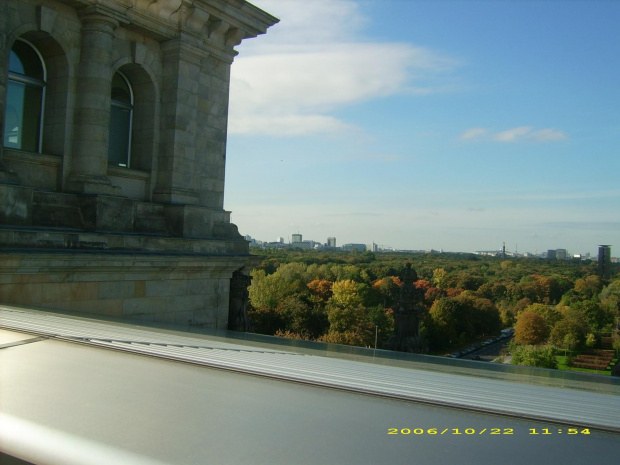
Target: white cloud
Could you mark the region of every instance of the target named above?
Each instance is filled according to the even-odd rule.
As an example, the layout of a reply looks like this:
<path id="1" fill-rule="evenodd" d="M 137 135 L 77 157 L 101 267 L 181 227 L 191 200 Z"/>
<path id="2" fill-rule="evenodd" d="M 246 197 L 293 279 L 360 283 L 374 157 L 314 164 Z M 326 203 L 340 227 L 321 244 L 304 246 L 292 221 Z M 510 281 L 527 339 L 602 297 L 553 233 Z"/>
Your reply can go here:
<path id="1" fill-rule="evenodd" d="M 489 140 L 499 142 L 513 142 L 526 141 L 541 142 L 562 141 L 568 138 L 566 134 L 558 129 L 550 128 L 535 130 L 530 126 L 522 126 L 495 133 L 493 133 L 489 130 L 485 128 L 472 128 L 465 131 L 461 134 L 460 139 L 465 140 Z"/>
<path id="2" fill-rule="evenodd" d="M 398 94 L 423 95 L 443 90 L 433 83 L 432 76 L 456 67 L 455 61 L 440 56 L 424 48 L 405 43 L 373 42 L 359 34 L 367 20 L 360 12 L 357 4 L 350 0 L 277 1 L 263 0 L 255 4 L 282 19 L 267 34 L 243 43 L 239 48 L 240 54 L 232 68 L 229 130 L 230 134 L 266 134 L 285 136 L 322 133 L 336 133 L 353 129 L 352 125 L 329 114 L 337 109 L 372 99 Z"/>
<path id="3" fill-rule="evenodd" d="M 528 135 L 528 138 L 532 139 L 532 140 L 544 142 L 545 141 L 558 141 L 567 139 L 567 136 L 561 131 L 554 129 L 544 129 L 542 130 L 536 131 Z"/>
<path id="4" fill-rule="evenodd" d="M 520 138 L 524 137 L 531 133 L 533 127 L 526 126 L 522 126 L 524 127 L 519 127 L 507 130 L 496 134 L 492 137 L 494 141 L 507 142 L 513 142 Z"/>
<path id="5" fill-rule="evenodd" d="M 460 137 L 462 139 L 474 139 L 485 136 L 488 134 L 488 130 L 483 128 L 472 128 L 470 129 L 465 131 Z"/>

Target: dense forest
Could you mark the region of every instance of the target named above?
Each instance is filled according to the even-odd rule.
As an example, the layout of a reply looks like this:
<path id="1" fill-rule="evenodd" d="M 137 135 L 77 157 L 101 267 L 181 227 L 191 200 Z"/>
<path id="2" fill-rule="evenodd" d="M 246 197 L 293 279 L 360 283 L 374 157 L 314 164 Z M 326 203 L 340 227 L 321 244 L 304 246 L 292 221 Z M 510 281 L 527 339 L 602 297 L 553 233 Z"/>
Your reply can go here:
<path id="1" fill-rule="evenodd" d="M 616 330 L 620 313 L 620 265 L 613 264 L 611 280 L 603 280 L 597 275 L 597 262 L 532 259 L 506 259 L 468 254 L 409 254 L 358 252 L 330 252 L 289 248 L 252 251 L 263 258 L 262 264 L 252 271 L 252 283 L 249 288 L 250 306 L 248 313 L 253 331 L 264 334 L 334 343 L 373 347 L 377 336 L 379 348 L 387 341 L 394 329 L 393 306 L 397 303 L 405 265 L 410 262 L 415 272 L 414 285 L 423 295 L 422 304 L 425 310 L 419 333 L 427 340 L 430 353 L 443 354 L 499 334 L 502 328 L 515 327 L 514 363 L 554 367 L 554 361 L 544 361 L 559 349 L 572 350 L 607 346 L 620 347 Z"/>

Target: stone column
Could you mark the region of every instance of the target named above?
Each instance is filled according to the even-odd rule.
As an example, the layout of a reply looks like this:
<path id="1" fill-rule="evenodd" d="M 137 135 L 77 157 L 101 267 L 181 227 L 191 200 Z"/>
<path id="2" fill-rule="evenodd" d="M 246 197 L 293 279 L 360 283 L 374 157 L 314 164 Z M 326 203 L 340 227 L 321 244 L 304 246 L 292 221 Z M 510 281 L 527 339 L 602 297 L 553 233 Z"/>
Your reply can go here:
<path id="1" fill-rule="evenodd" d="M 74 140 L 70 174 L 67 189 L 84 193 L 92 193 L 111 194 L 120 193 L 120 189 L 113 187 L 107 177 L 111 82 L 111 54 L 114 36 L 114 31 L 119 24 L 117 20 L 103 14 L 89 11 L 81 16 L 82 26 L 81 51 L 77 85 Z"/>
<path id="2" fill-rule="evenodd" d="M 162 105 L 161 118 L 161 133 L 157 183 L 153 197 L 155 201 L 162 202 L 199 205 L 198 195 L 195 187 L 194 166 L 196 154 L 196 142 L 197 132 L 202 130 L 203 121 L 197 121 L 199 79 L 201 72 L 201 62 L 208 53 L 193 44 L 181 33 L 181 37 L 162 43 L 163 61 Z"/>

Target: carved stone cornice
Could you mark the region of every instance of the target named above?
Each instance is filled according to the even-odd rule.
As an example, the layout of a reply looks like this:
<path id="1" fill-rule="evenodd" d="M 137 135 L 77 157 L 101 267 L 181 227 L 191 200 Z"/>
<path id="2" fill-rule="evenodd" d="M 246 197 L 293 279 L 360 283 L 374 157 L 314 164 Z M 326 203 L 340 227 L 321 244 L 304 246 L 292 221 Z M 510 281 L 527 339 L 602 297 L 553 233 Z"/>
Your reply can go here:
<path id="1" fill-rule="evenodd" d="M 169 39 L 175 36 L 180 29 L 197 34 L 208 34 L 208 22 L 221 20 L 229 24 L 229 28 L 238 30 L 234 35 L 234 40 L 249 38 L 265 33 L 268 28 L 277 23 L 278 19 L 261 10 L 245 0 L 56 0 L 79 10 L 95 8 L 118 20 L 122 24 L 127 23 L 131 28 L 148 30 L 161 39 Z M 227 45 L 225 40 L 222 45 Z"/>
<path id="2" fill-rule="evenodd" d="M 82 30 L 87 31 L 101 32 L 114 37 L 114 30 L 120 25 L 119 21 L 108 15 L 92 11 L 84 11 L 80 13 L 80 18 L 82 25 Z"/>
<path id="3" fill-rule="evenodd" d="M 113 30 L 122 24 L 124 25 L 129 23 L 129 20 L 125 14 L 128 7 L 129 0 L 106 0 L 108 1 L 97 3 L 89 3 L 88 5 L 78 8 L 78 14 L 83 24 L 87 23 L 94 23 L 99 22 L 104 28 L 106 21 Z"/>

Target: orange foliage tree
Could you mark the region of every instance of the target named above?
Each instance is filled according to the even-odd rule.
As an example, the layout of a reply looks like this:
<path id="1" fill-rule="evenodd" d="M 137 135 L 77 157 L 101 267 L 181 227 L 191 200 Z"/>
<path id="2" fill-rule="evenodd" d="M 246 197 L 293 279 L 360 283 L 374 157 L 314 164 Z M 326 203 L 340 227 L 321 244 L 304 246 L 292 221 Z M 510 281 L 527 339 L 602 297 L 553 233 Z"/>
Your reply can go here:
<path id="1" fill-rule="evenodd" d="M 519 315 L 515 328 L 515 342 L 521 345 L 536 345 L 543 344 L 546 340 L 549 334 L 549 329 L 543 317 L 536 313 L 526 310 Z"/>

